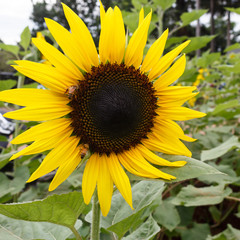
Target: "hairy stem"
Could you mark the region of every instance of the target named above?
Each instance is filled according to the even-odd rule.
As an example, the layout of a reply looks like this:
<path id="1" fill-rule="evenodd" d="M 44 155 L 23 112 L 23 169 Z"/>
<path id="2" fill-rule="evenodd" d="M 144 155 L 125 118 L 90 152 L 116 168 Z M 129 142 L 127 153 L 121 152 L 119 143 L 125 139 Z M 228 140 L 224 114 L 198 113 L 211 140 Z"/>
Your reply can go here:
<path id="1" fill-rule="evenodd" d="M 93 196 L 92 211 L 92 217 L 91 234 L 91 240 L 99 240 L 100 238 L 100 208 L 97 195 L 97 191 L 96 190 Z"/>

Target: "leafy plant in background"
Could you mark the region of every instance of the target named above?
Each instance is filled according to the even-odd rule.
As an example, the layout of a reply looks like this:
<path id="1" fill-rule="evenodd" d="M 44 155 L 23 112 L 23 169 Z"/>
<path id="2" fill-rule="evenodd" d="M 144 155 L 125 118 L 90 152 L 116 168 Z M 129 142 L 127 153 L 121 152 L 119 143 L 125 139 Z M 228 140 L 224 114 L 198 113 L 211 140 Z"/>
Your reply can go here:
<path id="1" fill-rule="evenodd" d="M 132 187 L 134 211 L 129 210 L 129 207 L 118 192 L 114 193 L 112 200 L 112 207 L 107 217 L 101 217 L 101 239 L 187 239 L 239 239 L 240 231 L 239 220 L 240 214 L 239 203 L 240 199 L 239 190 L 240 179 L 239 140 L 239 80 L 240 76 L 239 65 L 239 54 L 227 53 L 235 46 L 232 46 L 226 50 L 226 56 L 215 53 L 205 52 L 201 57 L 189 59 L 185 73 L 177 82 L 183 86 L 196 85 L 196 81 L 201 73 L 201 69 L 207 69 L 202 73 L 203 79 L 197 85 L 200 91 L 194 104 L 195 109 L 208 113 L 205 118 L 181 123 L 184 131 L 199 140 L 187 145 L 193 153 L 193 158 L 165 155 L 161 156 L 171 161 L 182 160 L 189 162 L 185 167 L 178 169 L 160 168 L 164 171 L 177 177 L 177 181 L 173 180 L 167 183 L 157 179 L 151 181 L 129 174 L 132 183 Z M 85 239 L 89 239 L 90 225 L 92 221 L 91 207 L 84 204 L 81 192 L 81 181 L 82 167 L 74 172 L 58 189 L 51 193 L 47 190 L 52 174 L 46 175 L 33 184 L 25 184 L 31 173 L 37 168 L 47 152 L 41 155 L 37 154 L 23 157 L 16 161 L 8 163 L 8 160 L 17 149 L 15 145 L 11 145 L 2 151 L 0 158 L 0 166 L 2 170 L 0 177 L 0 202 L 0 221 L 1 225 L 0 238 L 5 239 L 75 239 L 76 231 Z M 12 52 L 19 59 L 28 59 L 34 61 L 41 61 L 41 55 L 31 43 L 29 31 L 27 27 L 22 34 L 20 46 L 0 45 L 0 48 Z M 152 6 L 153 12 L 153 30 L 157 25 L 160 36 L 161 30 L 161 17 L 174 1 L 168 4 L 164 1 L 156 1 L 156 5 L 145 5 L 144 9 L 147 13 Z M 134 31 L 138 17 L 135 13 L 141 8 L 142 2 L 132 1 L 135 8 L 134 13 L 124 12 L 124 19 L 130 32 Z M 185 52 L 191 52 L 206 45 L 213 37 L 206 37 L 194 38 Z M 186 25 L 201 16 L 186 13 L 176 28 Z M 15 136 L 24 129 L 33 126 L 34 122 L 23 123 L 17 122 Z M 13 81 L 1 81 L 0 90 L 11 89 L 17 83 Z M 168 38 L 167 48 L 172 48 L 175 44 L 184 40 L 184 38 Z M 30 84 L 24 84 L 24 77 L 19 75 L 18 86 L 29 87 Z M 45 30 L 44 35 L 52 37 Z M 7 105 L 10 109 L 17 106 Z M 13 204 L 9 202 L 19 202 Z"/>

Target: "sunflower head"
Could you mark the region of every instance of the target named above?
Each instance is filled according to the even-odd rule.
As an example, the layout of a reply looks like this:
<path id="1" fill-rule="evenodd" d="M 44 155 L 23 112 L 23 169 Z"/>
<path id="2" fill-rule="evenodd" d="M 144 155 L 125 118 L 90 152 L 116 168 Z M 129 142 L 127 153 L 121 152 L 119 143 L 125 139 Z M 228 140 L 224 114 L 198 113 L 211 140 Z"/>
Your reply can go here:
<path id="1" fill-rule="evenodd" d="M 6 117 L 21 120 L 44 121 L 38 125 L 31 128 L 15 138 L 11 143 L 16 144 L 32 142 L 28 147 L 13 155 L 12 159 L 25 155 L 38 153 L 46 150 L 50 150 L 38 169 L 33 173 L 28 182 L 32 181 L 56 169 L 56 174 L 50 185 L 49 190 L 53 190 L 67 178 L 82 161 L 88 151 L 92 153 L 86 164 L 83 175 L 82 186 L 84 201 L 88 204 L 97 185 L 98 197 L 103 215 L 106 216 L 110 208 L 114 183 L 127 203 L 132 207 L 131 185 L 124 169 L 138 176 L 148 178 L 161 178 L 166 180 L 175 179 L 172 175 L 165 173 L 150 164 L 173 167 L 182 167 L 187 163 L 183 161 L 170 162 L 160 157 L 156 152 L 179 155 L 191 156 L 191 153 L 181 141 L 195 141 L 186 135 L 175 121 L 181 121 L 205 116 L 205 114 L 183 107 L 183 103 L 198 94 L 193 92 L 197 87 L 185 87 L 172 85 L 184 72 L 186 61 L 185 55 L 179 56 L 180 52 L 189 44 L 188 40 L 162 57 L 169 30 L 166 30 L 152 45 L 143 59 L 143 53 L 147 40 L 148 31 L 151 18 L 151 11 L 144 19 L 144 12 L 141 10 L 137 28 L 126 45 L 126 34 L 121 12 L 118 7 L 109 8 L 106 12 L 100 2 L 101 30 L 98 52 L 91 35 L 82 20 L 69 8 L 63 3 L 63 10 L 70 26 L 71 33 L 53 20 L 45 19 L 49 30 L 63 51 L 62 53 L 42 39 L 34 37 L 33 42 L 51 64 L 49 65 L 24 60 L 18 61 L 13 67 L 21 73 L 43 85 L 48 89 L 20 89 L 8 90 L 0 93 L 0 100 L 11 102 L 26 107 L 16 111 L 7 113 Z"/>

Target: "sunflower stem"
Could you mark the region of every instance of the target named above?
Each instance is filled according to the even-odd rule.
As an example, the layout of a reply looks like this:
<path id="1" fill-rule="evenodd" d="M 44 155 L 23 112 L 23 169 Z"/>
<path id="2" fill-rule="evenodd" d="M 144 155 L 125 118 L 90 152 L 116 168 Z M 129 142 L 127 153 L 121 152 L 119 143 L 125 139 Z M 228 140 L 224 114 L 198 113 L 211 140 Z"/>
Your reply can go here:
<path id="1" fill-rule="evenodd" d="M 92 217 L 91 234 L 91 240 L 99 240 L 100 238 L 100 208 L 97 195 L 97 191 L 96 190 L 93 196 L 92 209 Z"/>
<path id="2" fill-rule="evenodd" d="M 72 227 L 70 228 L 74 235 L 76 239 L 77 240 L 82 240 L 82 239 L 78 232 L 75 228 L 76 227 Z"/>

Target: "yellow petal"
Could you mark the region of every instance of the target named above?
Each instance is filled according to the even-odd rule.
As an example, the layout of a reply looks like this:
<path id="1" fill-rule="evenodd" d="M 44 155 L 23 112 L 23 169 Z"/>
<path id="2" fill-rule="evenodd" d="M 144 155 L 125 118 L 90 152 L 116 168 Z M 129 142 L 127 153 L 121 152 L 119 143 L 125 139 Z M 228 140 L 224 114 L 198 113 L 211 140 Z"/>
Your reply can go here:
<path id="1" fill-rule="evenodd" d="M 137 171 L 140 172 L 148 174 L 150 174 L 154 177 L 151 178 L 162 178 L 170 180 L 171 179 L 175 179 L 175 177 L 171 175 L 164 173 L 156 168 L 154 167 L 145 160 L 142 155 L 136 148 L 134 149 L 132 148 L 131 150 L 127 151 L 126 151 L 122 154 L 125 155 Z"/>
<path id="2" fill-rule="evenodd" d="M 101 0 L 99 0 L 100 4 L 100 12 L 101 26 L 103 24 L 103 20 L 105 16 L 105 11 L 103 6 Z"/>
<path id="3" fill-rule="evenodd" d="M 102 20 L 101 32 L 100 36 L 99 47 L 100 60 L 104 63 L 108 60 L 112 63 L 116 62 L 116 63 L 120 64 L 122 61 L 124 55 L 125 47 L 125 30 L 121 12 L 119 8 L 115 7 L 113 11 L 112 8 L 109 8 L 104 17 L 104 20 Z"/>
<path id="4" fill-rule="evenodd" d="M 38 121 L 52 120 L 53 119 L 59 118 L 66 115 L 72 111 L 71 107 L 67 105 L 53 105 L 49 106 L 38 106 L 34 107 L 32 106 L 23 108 L 23 109 L 5 113 L 4 116 L 11 119 L 21 120 Z"/>
<path id="5" fill-rule="evenodd" d="M 153 67 L 148 76 L 150 80 L 152 80 L 156 78 L 162 74 L 172 63 L 174 60 L 179 54 L 190 42 L 190 40 L 187 41 L 180 45 L 179 46 L 168 53 L 161 58 L 159 60 L 155 66 Z"/>
<path id="6" fill-rule="evenodd" d="M 43 139 L 48 138 L 62 132 L 66 129 L 68 128 L 71 123 L 71 120 L 68 118 L 59 118 L 61 119 L 56 119 L 45 122 L 37 125 L 31 128 L 19 135 L 10 142 L 13 144 L 19 144 L 34 141 L 38 139 Z"/>
<path id="7" fill-rule="evenodd" d="M 67 76 L 70 78 L 76 79 L 78 80 L 83 79 L 83 76 L 79 69 L 63 54 L 54 47 L 45 41 L 41 39 L 36 38 L 32 38 L 32 40 L 34 44 L 42 53 L 58 70 L 58 71 Z"/>
<path id="8" fill-rule="evenodd" d="M 49 191 L 52 191 L 56 189 L 60 184 L 66 180 L 75 169 L 81 161 L 81 156 L 79 156 L 79 152 L 77 148 L 76 149 L 72 154 L 72 155 L 68 157 L 62 165 L 61 164 L 57 171 L 57 172 L 52 181 L 49 187 Z"/>
<path id="9" fill-rule="evenodd" d="M 156 110 L 156 111 L 159 116 L 158 117 L 162 119 L 169 119 L 179 121 L 183 121 L 195 118 L 200 118 L 206 116 L 206 114 L 195 110 L 189 109 L 185 107 L 175 107 L 165 108 L 161 107 Z"/>
<path id="10" fill-rule="evenodd" d="M 138 26 L 140 26 L 144 19 L 144 10 L 142 7 L 139 14 L 139 21 Z"/>
<path id="11" fill-rule="evenodd" d="M 186 59 L 185 54 L 177 60 L 170 69 L 158 78 L 154 83 L 154 88 L 157 90 L 161 90 L 159 89 L 164 88 L 168 86 L 178 79 L 183 73 L 185 69 L 186 63 Z"/>
<path id="12" fill-rule="evenodd" d="M 120 164 L 116 154 L 112 153 L 109 157 L 106 157 L 108 165 L 109 170 L 114 183 L 122 195 L 123 197 L 133 210 L 132 203 L 132 195 L 130 182 L 128 177 Z"/>
<path id="13" fill-rule="evenodd" d="M 98 55 L 94 42 L 90 33 L 88 29 L 84 23 L 78 15 L 71 10 L 68 6 L 63 3 L 62 2 L 63 9 L 68 22 L 71 29 L 72 35 L 75 39 L 78 45 L 78 47 L 81 51 L 81 55 L 84 57 L 84 61 L 88 64 L 87 70 L 89 71 L 91 70 L 91 66 L 96 66 L 99 64 Z"/>
<path id="14" fill-rule="evenodd" d="M 132 65 L 136 68 L 138 68 L 140 65 L 142 61 L 143 55 L 143 51 L 146 44 L 149 26 L 150 24 L 152 13 L 151 11 L 146 17 L 141 24 L 133 34 L 130 40 L 126 50 L 125 59 L 125 63 L 127 66 L 131 66 Z"/>
<path id="15" fill-rule="evenodd" d="M 96 153 L 94 153 L 87 161 L 83 174 L 82 181 L 82 190 L 84 201 L 87 204 L 89 204 L 95 189 L 98 177 L 101 161 L 101 160 L 98 154 Z"/>
<path id="16" fill-rule="evenodd" d="M 31 182 L 44 175 L 54 170 L 60 166 L 61 165 L 68 161 L 68 160 L 76 151 L 77 146 L 79 142 L 79 138 L 72 137 L 66 136 L 68 137 L 63 138 L 59 141 L 57 146 L 47 155 L 41 164 L 38 168 L 31 176 L 27 182 Z"/>
<path id="17" fill-rule="evenodd" d="M 104 155 L 102 155 L 100 160 L 101 160 L 97 183 L 98 197 L 100 206 L 103 216 L 107 216 L 111 206 L 111 202 L 113 190 L 113 181 L 108 168 L 106 156 Z"/>
<path id="18" fill-rule="evenodd" d="M 69 99 L 65 96 L 63 95 L 50 90 L 36 89 L 10 89 L 12 90 L 7 90 L 0 92 L 0 101 L 3 101 L 15 104 L 22 106 L 29 106 L 48 105 L 53 105 L 58 104 L 65 105 L 69 103 Z"/>
<path id="19" fill-rule="evenodd" d="M 149 49 L 143 62 L 141 67 L 141 71 L 143 72 L 147 72 L 153 68 L 156 65 L 164 50 L 166 42 L 168 35 L 168 29 L 164 31 L 164 32 L 152 45 Z"/>
<path id="20" fill-rule="evenodd" d="M 164 159 L 155 154 L 143 145 L 139 144 L 137 147 L 137 148 L 141 153 L 144 157 L 145 158 L 152 163 L 158 165 L 162 166 L 179 167 L 183 166 L 187 163 L 185 161 L 181 161 L 171 162 Z"/>
<path id="21" fill-rule="evenodd" d="M 45 21 L 48 28 L 52 35 L 63 51 L 77 66 L 85 71 L 89 71 L 91 70 L 90 65 L 91 63 L 87 61 L 84 58 L 82 51 L 79 47 L 78 44 L 72 34 L 59 24 L 56 22 L 50 19 L 45 18 Z"/>
<path id="22" fill-rule="evenodd" d="M 175 122 L 171 120 L 167 119 L 162 119 L 157 117 L 153 120 L 155 121 L 159 124 L 160 124 L 162 128 L 165 128 L 168 133 L 172 133 L 173 134 L 179 138 L 185 141 L 193 142 L 197 139 L 192 138 L 188 136 L 184 135 L 184 133 L 181 127 Z"/>
<path id="23" fill-rule="evenodd" d="M 38 153 L 54 148 L 59 142 L 62 139 L 70 136 L 72 132 L 72 129 L 65 129 L 65 130 L 59 133 L 52 136 L 49 136 L 49 138 L 41 139 L 36 140 L 35 142 L 30 145 L 19 152 L 13 155 L 10 159 L 11 160 L 18 158 L 20 156 L 25 155 L 29 155 Z"/>

